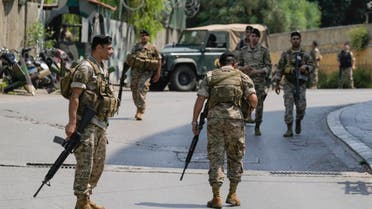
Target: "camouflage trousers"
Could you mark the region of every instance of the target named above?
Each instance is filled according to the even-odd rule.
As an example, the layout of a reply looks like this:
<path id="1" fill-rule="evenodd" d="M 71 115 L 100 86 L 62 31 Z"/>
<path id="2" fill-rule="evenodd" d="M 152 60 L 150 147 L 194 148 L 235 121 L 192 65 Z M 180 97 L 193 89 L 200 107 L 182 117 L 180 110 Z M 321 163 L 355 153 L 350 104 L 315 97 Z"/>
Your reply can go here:
<path id="1" fill-rule="evenodd" d="M 232 182 L 240 182 L 243 171 L 243 164 L 242 159 L 244 155 L 245 149 L 245 138 L 244 123 L 242 120 L 224 119 L 220 119 L 208 118 L 208 143 L 207 148 L 208 154 L 208 158 L 210 162 L 209 175 L 209 181 L 210 185 L 217 184 L 222 185 L 224 178 L 224 158 L 226 152 L 227 160 L 227 175 L 228 179 Z"/>
<path id="2" fill-rule="evenodd" d="M 106 152 L 106 148 L 107 140 L 106 131 L 93 124 L 89 124 L 86 128 L 82 134 L 81 138 L 81 142 L 80 146 L 76 149 L 74 153 L 76 160 L 76 164 L 74 186 L 74 194 L 77 196 L 88 196 L 92 193 L 92 189 L 96 186 L 99 179 L 103 171 Z"/>
<path id="3" fill-rule="evenodd" d="M 263 114 L 264 103 L 266 96 L 267 96 L 265 83 L 255 83 L 255 87 L 256 93 L 258 99 L 258 103 L 256 109 L 255 120 L 256 124 L 258 121 L 258 123 L 262 122 Z"/>
<path id="4" fill-rule="evenodd" d="M 338 88 L 344 88 L 345 84 L 347 88 L 354 88 L 353 73 L 353 71 L 351 67 L 349 68 L 340 68 L 340 76 L 339 81 Z"/>
<path id="5" fill-rule="evenodd" d="M 314 68 L 314 69 L 313 73 L 310 74 L 310 78 L 308 82 L 308 87 L 311 88 L 317 88 L 318 84 L 318 74 L 319 68 Z"/>
<path id="6" fill-rule="evenodd" d="M 295 102 L 295 94 L 296 90 L 295 85 L 289 82 L 285 82 L 284 87 L 283 85 L 284 92 L 284 96 L 285 113 L 284 120 L 286 124 L 294 123 L 293 122 L 293 114 L 294 104 L 296 107 L 296 120 L 301 120 L 304 118 L 306 107 L 306 85 L 305 83 L 300 85 L 299 92 L 299 98 L 297 102 Z"/>
<path id="7" fill-rule="evenodd" d="M 131 85 L 130 85 L 132 93 L 132 97 L 135 105 L 140 112 L 144 113 L 146 106 L 146 95 L 149 90 L 150 82 L 153 72 L 151 71 L 141 71 L 136 69 L 132 69 L 131 72 Z"/>

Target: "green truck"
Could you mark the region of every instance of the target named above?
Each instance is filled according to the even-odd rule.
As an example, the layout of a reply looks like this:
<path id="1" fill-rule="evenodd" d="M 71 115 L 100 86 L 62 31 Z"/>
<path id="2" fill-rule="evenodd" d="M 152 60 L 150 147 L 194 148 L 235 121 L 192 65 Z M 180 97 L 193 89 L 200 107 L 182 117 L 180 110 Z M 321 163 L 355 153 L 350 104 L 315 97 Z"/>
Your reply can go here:
<path id="1" fill-rule="evenodd" d="M 267 27 L 263 25 L 255 24 L 225 24 L 223 25 L 211 25 L 199 27 L 189 28 L 182 32 L 178 41 L 176 44 L 166 46 L 161 50 L 162 58 L 162 71 L 160 80 L 156 83 L 152 83 L 150 87 L 151 91 L 163 91 L 167 85 L 171 91 L 193 91 L 197 89 L 199 82 L 207 72 L 216 68 L 216 63 L 220 55 L 229 50 L 233 52 L 240 39 L 245 37 L 245 29 L 248 25 L 258 29 L 261 31 L 261 37 L 260 42 L 267 47 L 269 47 L 269 39 Z"/>

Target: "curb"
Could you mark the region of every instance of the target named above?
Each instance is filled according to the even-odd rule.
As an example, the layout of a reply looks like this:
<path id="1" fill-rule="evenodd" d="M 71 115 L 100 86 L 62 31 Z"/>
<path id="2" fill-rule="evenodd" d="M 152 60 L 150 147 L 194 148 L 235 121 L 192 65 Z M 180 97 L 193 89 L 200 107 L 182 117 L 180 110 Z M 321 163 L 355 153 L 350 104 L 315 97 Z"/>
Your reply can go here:
<path id="1" fill-rule="evenodd" d="M 341 121 L 341 114 L 345 111 L 352 109 L 356 104 L 352 105 L 350 105 L 339 109 L 328 114 L 327 119 L 327 124 L 332 133 L 344 143 L 358 155 L 364 160 L 369 169 L 372 169 L 372 149 L 367 146 L 367 145 L 357 138 L 352 135 L 346 130 Z"/>

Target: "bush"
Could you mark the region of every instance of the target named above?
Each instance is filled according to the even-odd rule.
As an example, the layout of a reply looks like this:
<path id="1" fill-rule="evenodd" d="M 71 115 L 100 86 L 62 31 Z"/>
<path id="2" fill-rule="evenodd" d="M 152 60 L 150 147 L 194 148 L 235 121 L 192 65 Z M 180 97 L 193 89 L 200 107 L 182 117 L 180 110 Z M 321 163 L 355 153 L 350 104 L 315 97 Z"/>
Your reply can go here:
<path id="1" fill-rule="evenodd" d="M 351 38 L 351 44 L 352 48 L 356 49 L 357 51 L 361 51 L 368 45 L 369 39 L 368 29 L 365 27 L 358 27 L 350 30 L 349 34 Z"/>
<path id="2" fill-rule="evenodd" d="M 338 86 L 339 74 L 338 70 L 337 72 L 333 72 L 328 74 L 321 70 L 319 70 L 318 79 L 318 84 L 319 88 L 326 88 L 324 89 L 333 88 L 337 88 Z"/>
<path id="3" fill-rule="evenodd" d="M 362 67 L 358 67 L 357 69 L 353 71 L 353 75 L 354 83 L 355 88 L 372 88 L 372 69 L 370 68 Z M 338 88 L 339 75 L 339 71 L 328 73 L 328 74 L 323 71 L 319 70 L 319 80 L 318 82 L 319 88 L 327 89 L 332 88 Z"/>
<path id="4" fill-rule="evenodd" d="M 359 66 L 353 73 L 354 82 L 354 86 L 357 88 L 372 88 L 372 69 L 363 68 L 359 68 Z"/>

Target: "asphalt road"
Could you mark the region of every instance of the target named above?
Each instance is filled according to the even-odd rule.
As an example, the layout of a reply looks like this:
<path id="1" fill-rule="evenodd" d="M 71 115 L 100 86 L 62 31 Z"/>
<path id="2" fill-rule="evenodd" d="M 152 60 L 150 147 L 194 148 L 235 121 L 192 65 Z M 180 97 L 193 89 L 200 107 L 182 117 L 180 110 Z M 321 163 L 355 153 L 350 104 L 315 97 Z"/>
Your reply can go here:
<path id="1" fill-rule="evenodd" d="M 269 171 L 362 171 L 358 159 L 329 132 L 325 119 L 329 112 L 348 104 L 371 100 L 372 90 L 309 90 L 307 95 L 308 101 L 307 113 L 303 122 L 303 133 L 288 139 L 281 137 L 286 128 L 283 119 L 283 100 L 281 95 L 270 92 L 265 103 L 264 121 L 262 127 L 263 136 L 258 137 L 253 134 L 254 128 L 251 124 L 246 126 L 246 136 L 247 148 L 244 163 L 245 169 Z M 106 164 L 154 167 L 182 168 L 192 137 L 190 121 L 191 121 L 193 104 L 196 97 L 194 92 L 183 93 L 177 92 L 151 92 L 148 96 L 148 108 L 143 121 L 133 120 L 135 111 L 129 91 L 125 91 L 119 115 L 110 119 L 109 136 L 109 141 Z M 10 147 L 0 152 L 1 164 L 52 163 L 62 148 L 51 142 L 55 135 L 64 136 L 63 127 L 67 121 L 67 101 L 59 95 L 38 94 L 34 97 L 26 96 L 0 95 L 0 127 L 2 134 L 1 147 Z M 190 168 L 208 169 L 208 163 L 206 155 L 206 129 L 203 130 Z M 70 163 L 74 163 L 73 159 L 69 159 Z"/>

